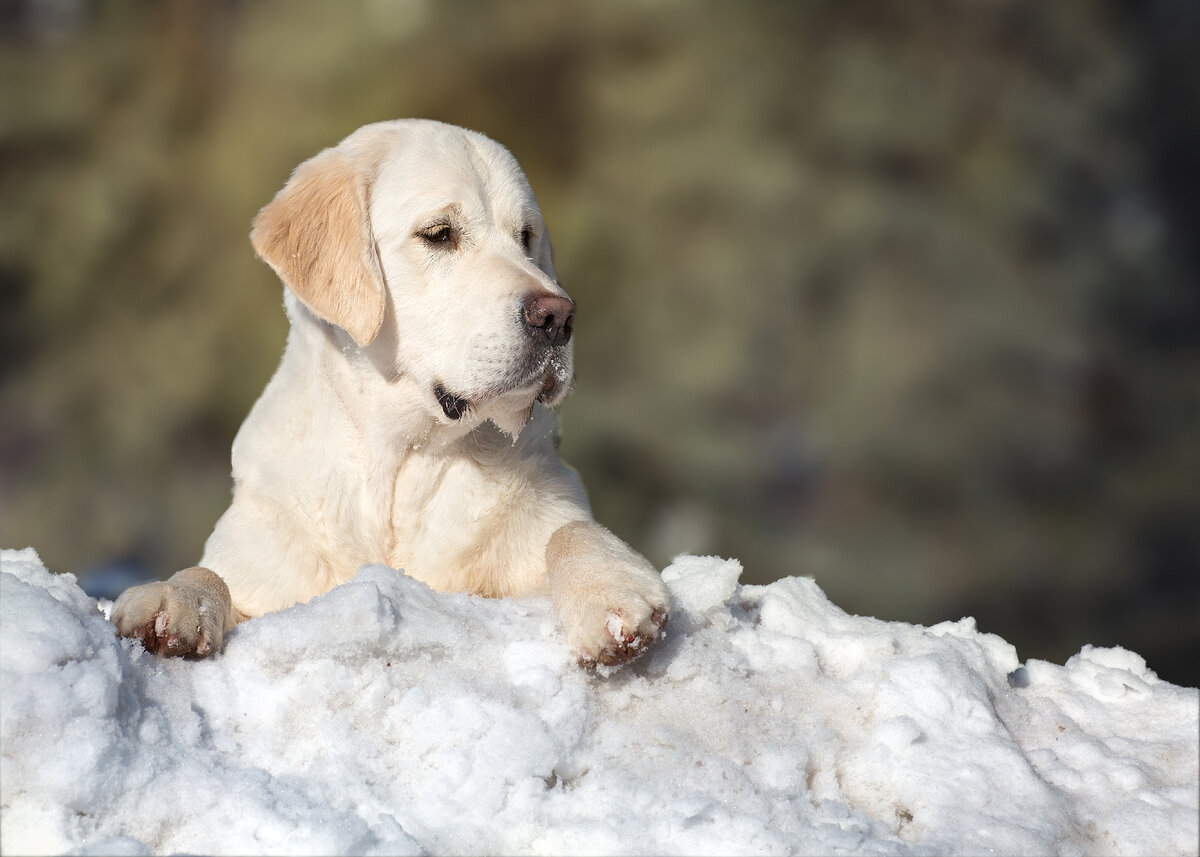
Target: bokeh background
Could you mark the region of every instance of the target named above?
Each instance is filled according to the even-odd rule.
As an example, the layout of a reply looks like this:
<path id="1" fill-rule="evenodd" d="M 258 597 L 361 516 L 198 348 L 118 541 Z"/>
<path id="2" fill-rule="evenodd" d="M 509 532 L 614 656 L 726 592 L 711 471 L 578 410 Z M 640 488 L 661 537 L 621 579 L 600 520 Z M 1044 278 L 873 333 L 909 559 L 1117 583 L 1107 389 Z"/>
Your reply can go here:
<path id="1" fill-rule="evenodd" d="M 0 545 L 36 547 L 48 564 L 99 590 L 117 569 L 158 576 L 192 563 L 229 497 L 229 442 L 280 357 L 286 330 L 278 282 L 247 243 L 249 221 L 300 161 L 370 120 L 431 116 L 481 130 L 509 146 L 526 168 L 550 225 L 560 277 L 578 303 L 577 389 L 562 407 L 564 456 L 582 472 L 599 518 L 661 565 L 679 551 L 739 557 L 748 583 L 809 574 L 847 611 L 925 624 L 970 615 L 1032 657 L 1062 661 L 1086 643 L 1132 647 L 1172 682 L 1200 685 L 1200 10 L 1193 0 L 1059 3 L 994 0 L 899 2 L 331 2 L 0 0 Z"/>

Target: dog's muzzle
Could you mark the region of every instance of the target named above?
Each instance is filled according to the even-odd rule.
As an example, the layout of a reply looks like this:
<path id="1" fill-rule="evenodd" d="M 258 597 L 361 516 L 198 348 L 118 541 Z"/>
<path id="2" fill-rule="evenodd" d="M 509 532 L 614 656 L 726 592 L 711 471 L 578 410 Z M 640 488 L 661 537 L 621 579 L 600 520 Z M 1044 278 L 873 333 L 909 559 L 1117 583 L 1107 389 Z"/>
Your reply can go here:
<path id="1" fill-rule="evenodd" d="M 570 341 L 572 336 L 575 305 L 568 297 L 547 292 L 536 292 L 525 297 L 519 308 L 519 323 L 527 336 L 525 357 L 513 365 L 507 377 L 494 387 L 473 395 L 475 401 L 449 391 L 441 381 L 434 384 L 433 393 L 445 416 L 452 421 L 458 421 L 468 414 L 474 404 L 482 404 L 491 397 L 530 388 L 530 405 L 535 400 L 548 405 L 556 404 L 565 394 L 571 383 Z"/>

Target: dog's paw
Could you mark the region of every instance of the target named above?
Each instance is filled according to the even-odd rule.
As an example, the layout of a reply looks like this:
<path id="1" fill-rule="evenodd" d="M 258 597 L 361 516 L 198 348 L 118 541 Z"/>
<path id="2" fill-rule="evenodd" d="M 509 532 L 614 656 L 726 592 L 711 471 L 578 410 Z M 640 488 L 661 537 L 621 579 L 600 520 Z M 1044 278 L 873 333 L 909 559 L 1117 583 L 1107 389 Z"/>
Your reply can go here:
<path id="1" fill-rule="evenodd" d="M 652 609 L 649 615 L 639 623 L 630 622 L 618 607 L 607 610 L 602 633 L 589 633 L 587 642 L 573 646 L 579 662 L 583 667 L 616 666 L 634 659 L 645 652 L 664 632 L 669 616 L 665 607 Z"/>
<path id="2" fill-rule="evenodd" d="M 132 587 L 124 592 L 114 604 L 110 617 L 119 635 L 140 640 L 146 651 L 159 655 L 204 657 L 221 648 L 224 634 L 233 624 L 233 612 L 228 588 L 220 577 L 207 569 L 196 567 L 179 572 L 169 580 Z"/>
<path id="3" fill-rule="evenodd" d="M 559 528 L 552 536 L 546 549 L 551 594 L 569 645 L 581 664 L 587 667 L 620 665 L 644 653 L 662 634 L 669 615 L 669 595 L 660 575 L 648 561 L 606 529 L 590 521 L 577 521 Z"/>

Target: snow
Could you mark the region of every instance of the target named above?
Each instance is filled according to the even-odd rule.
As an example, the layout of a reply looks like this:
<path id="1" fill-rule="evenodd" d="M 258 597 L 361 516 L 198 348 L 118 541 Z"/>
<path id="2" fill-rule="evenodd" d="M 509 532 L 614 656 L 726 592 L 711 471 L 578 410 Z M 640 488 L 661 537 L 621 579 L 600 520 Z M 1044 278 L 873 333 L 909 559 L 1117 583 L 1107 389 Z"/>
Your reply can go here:
<path id="1" fill-rule="evenodd" d="M 1021 665 L 1014 647 L 965 619 L 928 628 L 849 615 L 832 605 L 811 579 L 788 578 L 766 586 L 739 586 L 737 561 L 681 556 L 664 572 L 675 605 L 666 638 L 633 665 L 604 676 L 574 665 L 546 599 L 494 600 L 437 593 L 389 568 L 372 567 L 312 602 L 241 625 L 228 636 L 224 653 L 205 661 L 160 660 L 119 638 L 71 574 L 48 574 L 33 549 L 0 553 L 0 851 L 7 853 L 255 853 L 1044 854 L 1197 854 L 1199 692 L 1160 681 L 1132 651 L 1086 647 L 1063 666 L 1031 660 Z"/>

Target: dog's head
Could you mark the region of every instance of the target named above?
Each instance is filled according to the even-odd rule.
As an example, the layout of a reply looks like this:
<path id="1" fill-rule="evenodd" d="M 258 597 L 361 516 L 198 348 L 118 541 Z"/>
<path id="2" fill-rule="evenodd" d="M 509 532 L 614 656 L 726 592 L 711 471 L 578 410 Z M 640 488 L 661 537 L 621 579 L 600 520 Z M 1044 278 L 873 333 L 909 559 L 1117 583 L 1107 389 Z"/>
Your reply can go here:
<path id="1" fill-rule="evenodd" d="M 251 236 L 255 249 L 313 316 L 330 325 L 346 346 L 369 354 L 370 362 L 392 379 L 417 384 L 426 407 L 442 422 L 457 423 L 490 418 L 509 433 L 518 432 L 535 401 L 556 405 L 566 393 L 572 379 L 572 302 L 556 281 L 548 233 L 529 184 L 511 153 L 484 135 L 429 120 L 403 120 L 368 125 L 299 166 L 281 192 L 257 214 Z"/>

